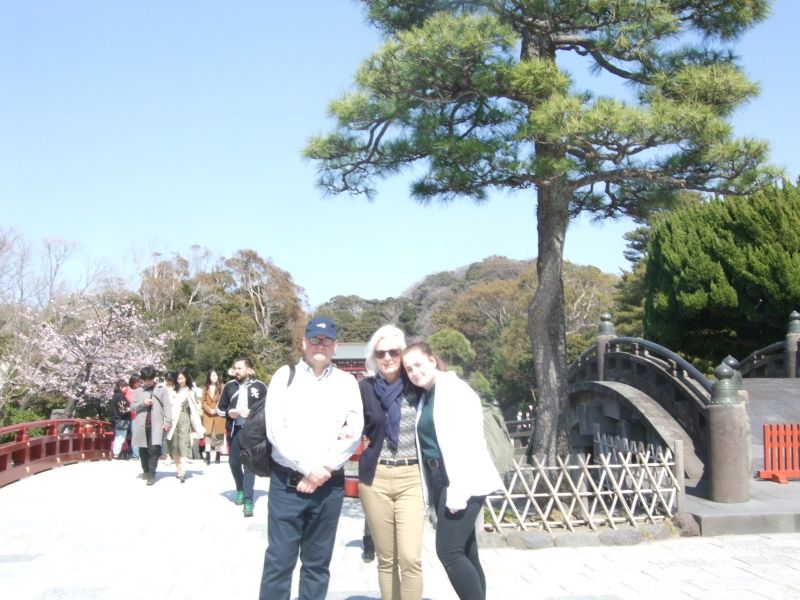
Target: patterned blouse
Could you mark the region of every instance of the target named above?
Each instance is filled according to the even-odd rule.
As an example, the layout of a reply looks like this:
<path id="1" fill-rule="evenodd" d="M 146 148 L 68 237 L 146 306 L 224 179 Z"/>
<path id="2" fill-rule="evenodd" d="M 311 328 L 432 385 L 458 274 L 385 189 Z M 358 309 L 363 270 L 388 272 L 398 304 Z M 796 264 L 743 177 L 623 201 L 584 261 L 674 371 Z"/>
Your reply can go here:
<path id="1" fill-rule="evenodd" d="M 397 449 L 393 450 L 388 447 L 388 438 L 385 438 L 379 457 L 382 459 L 417 459 L 416 436 L 416 397 L 412 394 L 404 393 L 401 402 L 401 415 L 399 428 L 398 445 Z"/>

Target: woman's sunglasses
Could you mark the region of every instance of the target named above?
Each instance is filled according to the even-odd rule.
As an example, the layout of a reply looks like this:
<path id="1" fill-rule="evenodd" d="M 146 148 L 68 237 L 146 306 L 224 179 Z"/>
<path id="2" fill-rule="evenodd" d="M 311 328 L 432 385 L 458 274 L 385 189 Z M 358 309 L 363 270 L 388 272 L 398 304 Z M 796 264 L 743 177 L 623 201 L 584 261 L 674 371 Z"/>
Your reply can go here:
<path id="1" fill-rule="evenodd" d="M 396 358 L 400 356 L 401 352 L 399 349 L 391 349 L 389 350 L 377 350 L 374 352 L 376 359 L 382 359 L 388 356 L 392 358 Z"/>

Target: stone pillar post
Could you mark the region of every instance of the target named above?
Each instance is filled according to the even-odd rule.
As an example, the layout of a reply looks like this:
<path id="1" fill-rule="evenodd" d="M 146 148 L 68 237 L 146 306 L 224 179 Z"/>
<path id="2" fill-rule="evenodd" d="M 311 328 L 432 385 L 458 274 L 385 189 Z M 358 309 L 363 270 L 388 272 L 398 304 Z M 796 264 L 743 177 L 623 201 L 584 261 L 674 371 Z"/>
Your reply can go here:
<path id="1" fill-rule="evenodd" d="M 748 394 L 744 387 L 743 377 L 738 369 L 740 365 L 739 361 L 731 355 L 729 355 L 724 358 L 722 362 L 731 368 L 734 372 L 732 379 L 733 385 L 738 389 L 741 402 L 747 403 L 748 398 Z"/>
<path id="2" fill-rule="evenodd" d="M 786 349 L 785 355 L 786 357 L 786 377 L 791 378 L 796 378 L 798 370 L 797 367 L 797 354 L 798 340 L 800 340 L 800 313 L 794 311 L 790 314 L 789 321 L 788 332 L 785 339 Z"/>
<path id="3" fill-rule="evenodd" d="M 745 404 L 740 393 L 741 385 L 735 381 L 736 372 L 723 361 L 715 370 L 717 381 L 713 387 L 710 402 L 707 409 L 708 427 L 710 486 L 710 500 L 723 503 L 736 503 L 745 502 L 750 499 L 750 481 L 752 477 L 750 455 L 750 426 Z"/>
<path id="4" fill-rule="evenodd" d="M 597 381 L 604 381 L 605 356 L 608 342 L 616 336 L 611 314 L 606 312 L 600 315 L 600 322 L 598 328 L 598 334 L 596 343 L 597 367 Z"/>

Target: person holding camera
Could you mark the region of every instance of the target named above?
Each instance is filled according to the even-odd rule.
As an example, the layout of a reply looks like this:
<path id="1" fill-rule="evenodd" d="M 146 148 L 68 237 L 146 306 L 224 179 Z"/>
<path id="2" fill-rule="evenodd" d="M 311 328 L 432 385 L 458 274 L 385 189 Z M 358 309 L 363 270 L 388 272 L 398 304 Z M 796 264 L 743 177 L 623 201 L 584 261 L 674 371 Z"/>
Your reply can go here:
<path id="1" fill-rule="evenodd" d="M 265 384 L 254 377 L 252 362 L 248 357 L 243 356 L 236 359 L 234 363 L 234 379 L 230 381 L 224 386 L 217 405 L 217 415 L 226 417 L 226 427 L 229 443 L 229 466 L 232 473 L 236 488 L 235 504 L 243 507 L 243 517 L 252 517 L 254 508 L 254 492 L 255 474 L 244 467 L 239 456 L 239 435 L 250 412 L 250 407 L 257 399 L 266 397 L 267 389 Z"/>
<path id="2" fill-rule="evenodd" d="M 130 431 L 131 419 L 131 414 L 130 405 L 125 396 L 125 392 L 127 388 L 127 383 L 121 379 L 115 383 L 112 399 L 110 405 L 110 416 L 111 420 L 114 425 L 114 440 L 112 450 L 114 459 L 121 459 L 123 446 Z"/>

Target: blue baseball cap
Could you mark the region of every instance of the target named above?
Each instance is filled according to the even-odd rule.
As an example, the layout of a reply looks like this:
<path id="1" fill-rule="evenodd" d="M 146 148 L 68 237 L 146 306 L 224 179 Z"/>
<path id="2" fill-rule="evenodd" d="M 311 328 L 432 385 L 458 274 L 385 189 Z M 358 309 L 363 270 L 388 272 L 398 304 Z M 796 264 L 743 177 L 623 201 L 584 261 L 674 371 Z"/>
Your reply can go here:
<path id="1" fill-rule="evenodd" d="M 305 338 L 320 337 L 327 337 L 335 340 L 337 337 L 337 331 L 335 323 L 331 320 L 326 318 L 314 318 L 307 324 L 305 332 Z"/>

